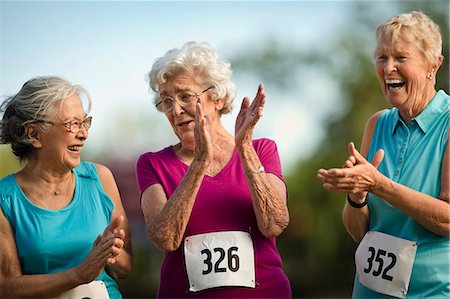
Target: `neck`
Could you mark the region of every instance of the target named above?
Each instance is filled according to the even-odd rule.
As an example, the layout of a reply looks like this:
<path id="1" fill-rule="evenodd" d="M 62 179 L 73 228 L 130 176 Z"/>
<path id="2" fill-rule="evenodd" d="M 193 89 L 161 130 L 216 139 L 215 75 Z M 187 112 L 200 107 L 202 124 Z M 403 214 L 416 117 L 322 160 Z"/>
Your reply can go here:
<path id="1" fill-rule="evenodd" d="M 422 112 L 436 94 L 436 90 L 433 88 L 427 91 L 419 96 L 417 96 L 407 102 L 412 103 L 406 107 L 397 107 L 399 108 L 399 112 L 403 120 L 408 124 L 411 120 Z"/>
<path id="2" fill-rule="evenodd" d="M 40 185 L 44 186 L 51 195 L 56 196 L 60 195 L 69 190 L 71 190 L 72 180 L 72 172 L 54 172 L 43 168 L 36 164 L 31 163 L 27 163 L 23 170 L 23 172 L 27 180 L 30 184 L 39 186 Z"/>

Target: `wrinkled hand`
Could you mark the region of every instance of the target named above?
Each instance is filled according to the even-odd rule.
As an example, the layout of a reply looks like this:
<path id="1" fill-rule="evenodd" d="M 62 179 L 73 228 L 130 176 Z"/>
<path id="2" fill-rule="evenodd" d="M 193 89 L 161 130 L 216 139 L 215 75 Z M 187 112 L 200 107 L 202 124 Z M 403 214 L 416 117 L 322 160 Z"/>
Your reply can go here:
<path id="1" fill-rule="evenodd" d="M 123 215 L 118 217 L 112 221 L 108 227 L 104 230 L 103 234 L 98 236 L 94 243 L 93 247 L 89 254 L 79 267 L 76 268 L 76 273 L 80 280 L 84 283 L 90 282 L 100 275 L 101 272 L 106 265 L 111 265 L 117 262 L 116 259 L 120 254 L 124 245 L 125 231 L 119 228 L 124 219 Z"/>
<path id="2" fill-rule="evenodd" d="M 373 159 L 370 163 L 357 151 L 353 143 L 349 143 L 349 158 L 344 163 L 343 168 L 333 168 L 328 170 L 322 169 L 318 169 L 317 178 L 323 182 L 323 187 L 328 190 L 331 191 L 356 194 L 361 193 L 379 188 L 379 176 L 380 174 L 376 168 L 377 168 L 383 159 L 384 155 L 384 151 L 381 149 L 376 152 Z"/>
<path id="3" fill-rule="evenodd" d="M 245 97 L 242 102 L 241 108 L 237 117 L 235 127 L 235 142 L 238 147 L 246 143 L 251 144 L 253 130 L 256 124 L 262 116 L 262 113 L 266 98 L 263 85 L 260 83 L 255 99 L 250 103 L 249 97 Z"/>
<path id="4" fill-rule="evenodd" d="M 199 100 L 196 104 L 195 121 L 194 134 L 195 138 L 195 142 L 194 161 L 197 161 L 207 167 L 211 162 L 213 158 L 213 147 L 211 137 L 211 125 L 208 118 L 204 115 L 203 106 L 204 108 L 203 101 L 199 99 Z"/>

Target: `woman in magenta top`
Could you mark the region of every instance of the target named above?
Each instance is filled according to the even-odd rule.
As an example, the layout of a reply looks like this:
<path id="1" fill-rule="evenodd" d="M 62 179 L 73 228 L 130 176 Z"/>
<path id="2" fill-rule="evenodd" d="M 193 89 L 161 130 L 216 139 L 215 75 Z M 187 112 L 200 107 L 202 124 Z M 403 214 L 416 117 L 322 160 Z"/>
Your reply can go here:
<path id="1" fill-rule="evenodd" d="M 286 199 L 287 192 L 275 143 L 269 139 L 252 140 L 252 131 L 262 115 L 265 98 L 264 88 L 260 86 L 254 101 L 244 98 L 236 122 L 234 137 L 227 132 L 221 122 L 221 115 L 230 112 L 235 93 L 235 86 L 230 80 L 231 72 L 229 64 L 219 59 L 209 44 L 189 42 L 180 49 L 173 49 L 155 61 L 149 74 L 150 86 L 155 93 L 155 104 L 158 110 L 165 114 L 180 142 L 155 153 L 145 153 L 137 160 L 137 177 L 141 195 L 141 204 L 149 237 L 156 245 L 165 251 L 158 294 L 162 298 L 291 298 L 290 284 L 282 269 L 282 262 L 275 243 L 275 237 L 282 233 L 289 221 Z"/>

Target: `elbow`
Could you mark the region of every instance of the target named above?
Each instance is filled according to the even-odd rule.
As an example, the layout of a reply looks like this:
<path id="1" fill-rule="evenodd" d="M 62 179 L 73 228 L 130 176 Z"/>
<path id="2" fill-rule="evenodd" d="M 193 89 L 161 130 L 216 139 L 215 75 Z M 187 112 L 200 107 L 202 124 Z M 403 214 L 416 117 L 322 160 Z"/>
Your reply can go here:
<path id="1" fill-rule="evenodd" d="M 172 252 L 176 250 L 180 247 L 181 243 L 181 239 L 177 240 L 174 236 L 165 234 L 158 234 L 154 232 L 148 231 L 147 234 L 149 239 L 159 248 L 164 251 L 168 252 Z"/>
<path id="2" fill-rule="evenodd" d="M 261 233 L 267 238 L 271 238 L 278 237 L 287 227 L 289 223 L 289 216 L 287 216 L 282 219 L 273 222 L 266 225 L 259 225 L 258 223 L 258 227 Z"/>

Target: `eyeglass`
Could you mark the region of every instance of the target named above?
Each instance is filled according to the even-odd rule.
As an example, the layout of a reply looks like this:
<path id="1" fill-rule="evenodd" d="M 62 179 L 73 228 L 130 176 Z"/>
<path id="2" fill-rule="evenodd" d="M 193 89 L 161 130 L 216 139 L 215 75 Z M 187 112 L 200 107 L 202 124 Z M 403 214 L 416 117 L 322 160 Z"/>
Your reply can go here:
<path id="1" fill-rule="evenodd" d="M 77 119 L 71 121 L 63 122 L 42 121 L 39 122 L 42 122 L 47 123 L 55 125 L 60 125 L 64 126 L 66 130 L 70 132 L 75 134 L 79 132 L 81 129 L 83 125 L 87 132 L 91 126 L 92 120 L 92 116 L 88 116 L 88 117 L 81 121 Z"/>
<path id="2" fill-rule="evenodd" d="M 160 98 L 156 105 L 160 111 L 164 112 L 165 113 L 169 111 L 173 108 L 174 102 L 174 101 L 178 102 L 178 104 L 184 108 L 188 107 L 190 105 L 195 101 L 204 93 L 214 88 L 214 86 L 211 86 L 199 93 L 195 93 L 195 92 L 189 90 L 181 92 L 175 95 L 174 97 L 170 96 L 160 96 Z"/>

